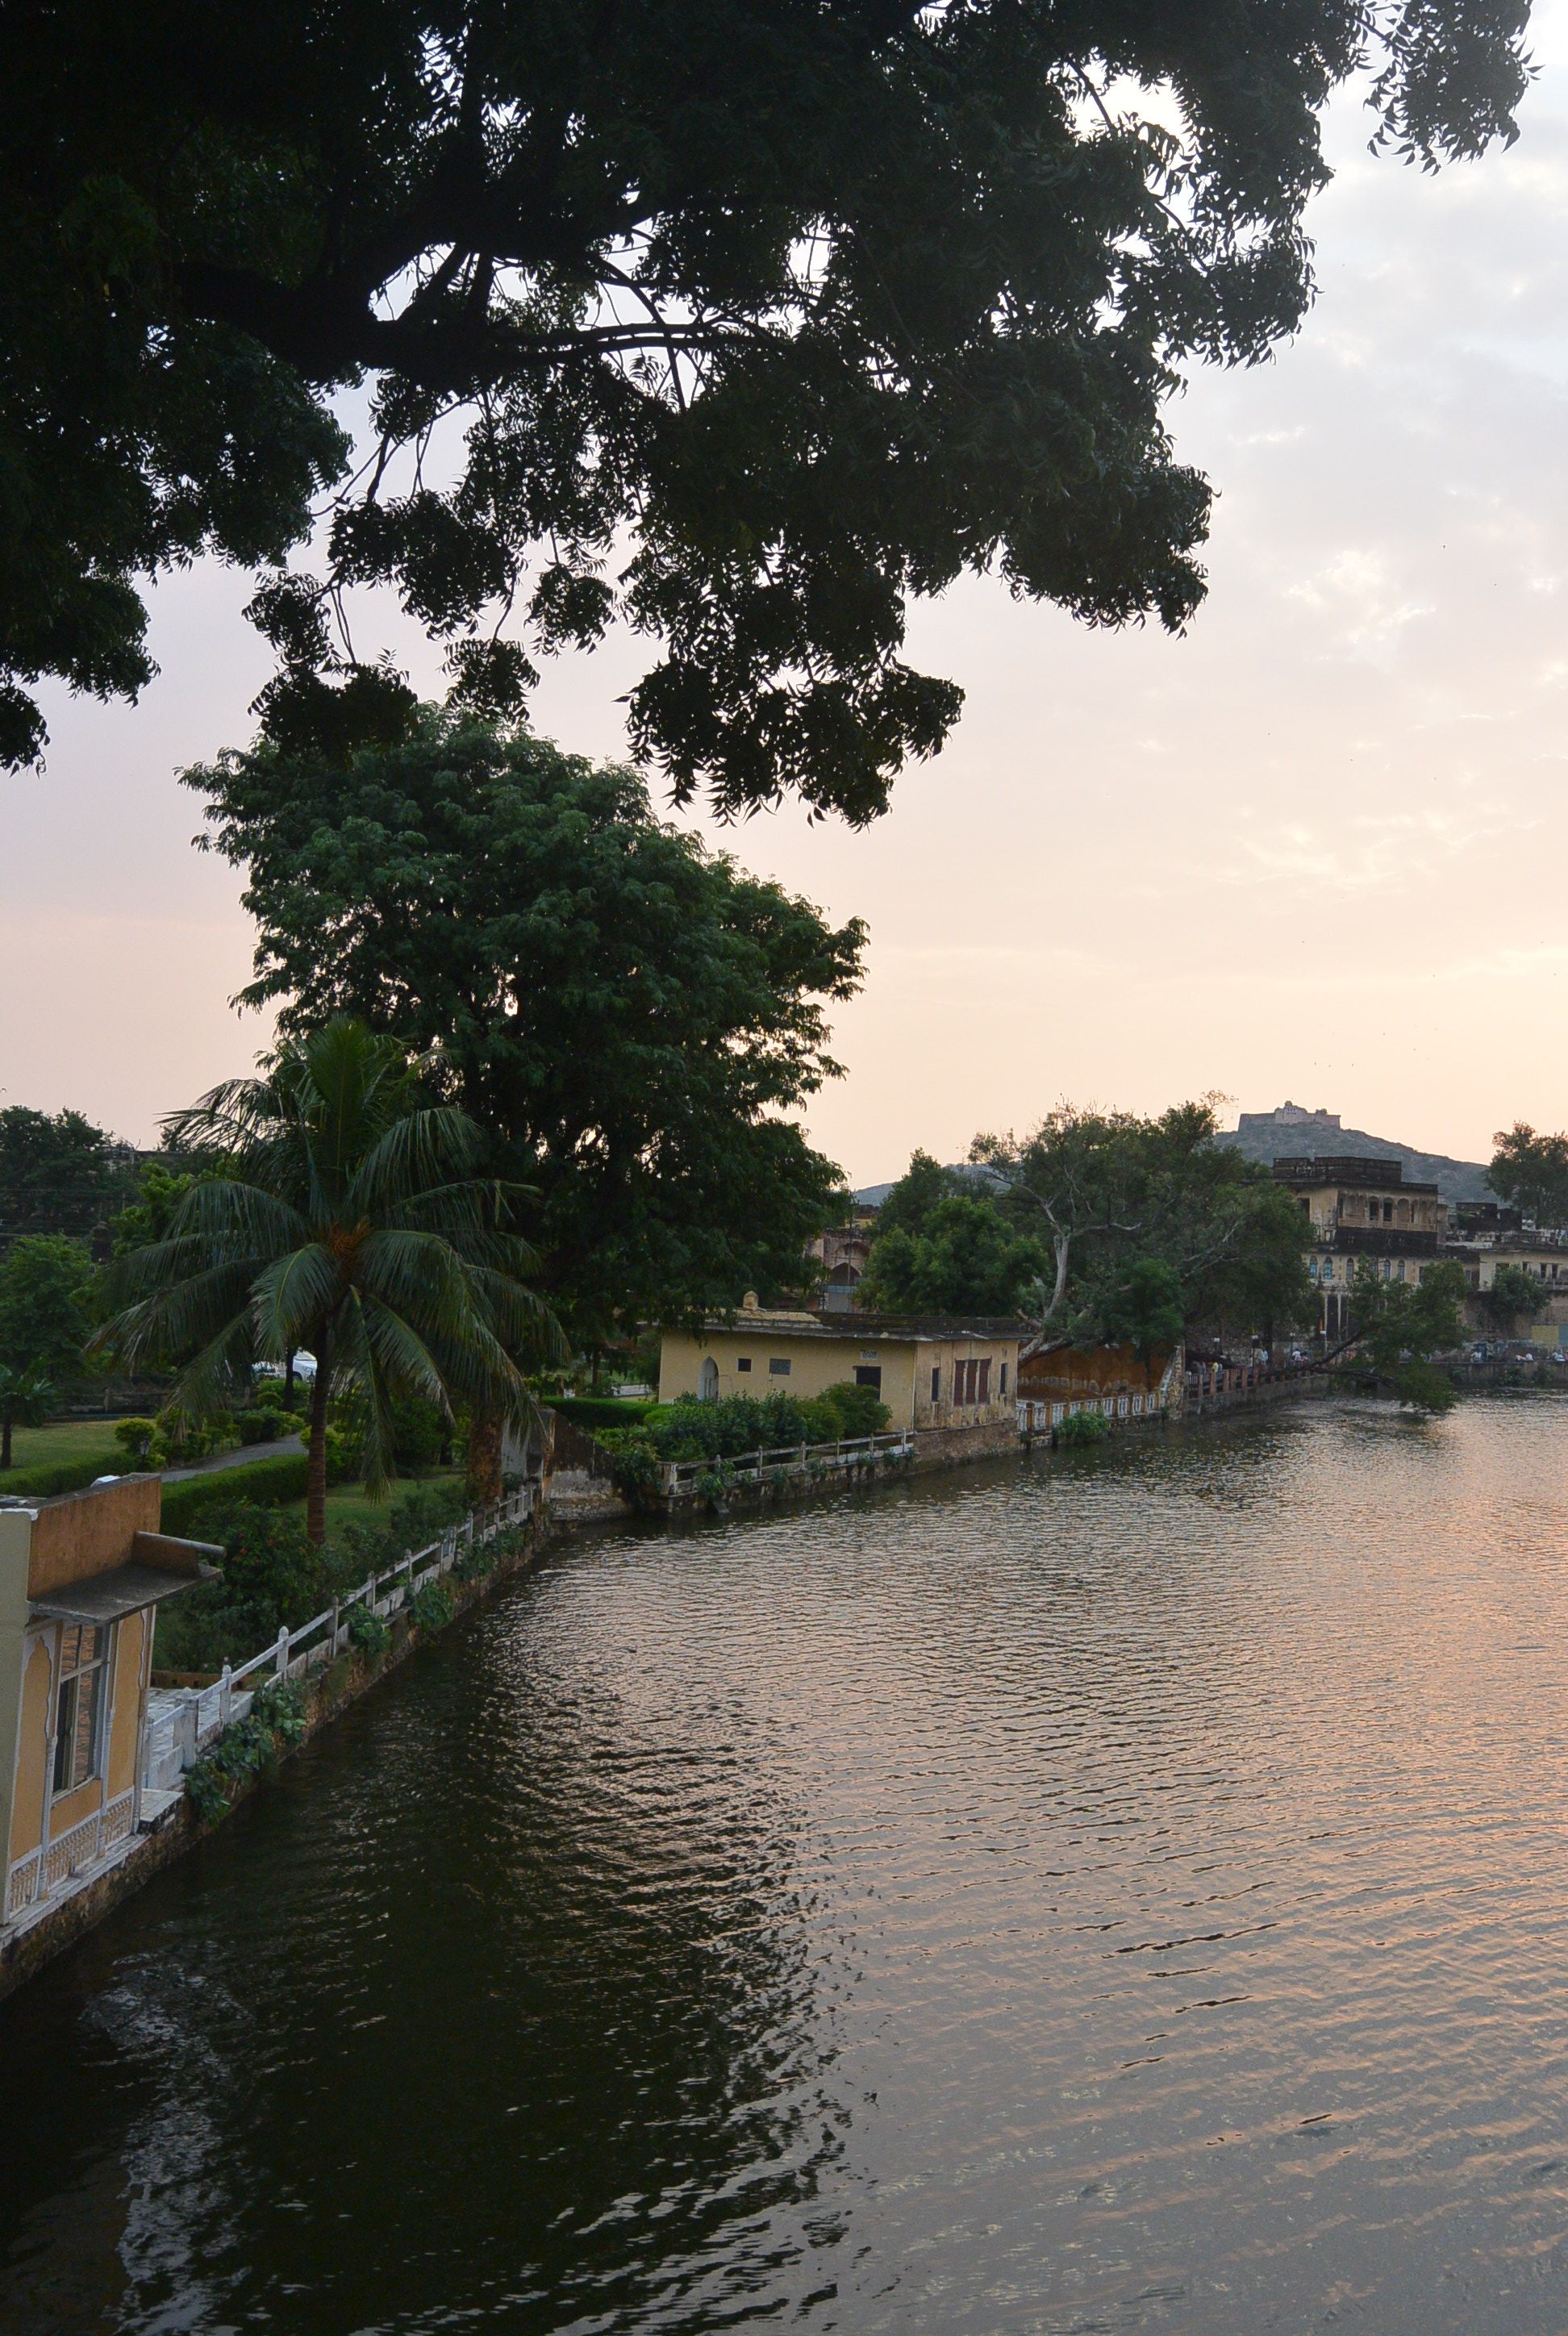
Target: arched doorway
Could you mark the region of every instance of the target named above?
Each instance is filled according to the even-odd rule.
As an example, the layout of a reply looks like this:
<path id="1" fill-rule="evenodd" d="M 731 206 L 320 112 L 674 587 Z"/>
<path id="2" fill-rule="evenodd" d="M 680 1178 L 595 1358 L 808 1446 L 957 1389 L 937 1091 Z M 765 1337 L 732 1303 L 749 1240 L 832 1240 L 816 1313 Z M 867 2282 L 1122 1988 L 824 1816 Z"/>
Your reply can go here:
<path id="1" fill-rule="evenodd" d="M 702 1364 L 699 1377 L 699 1396 L 703 1401 L 716 1401 L 718 1397 L 718 1368 L 716 1360 L 710 1357 L 705 1358 Z"/>

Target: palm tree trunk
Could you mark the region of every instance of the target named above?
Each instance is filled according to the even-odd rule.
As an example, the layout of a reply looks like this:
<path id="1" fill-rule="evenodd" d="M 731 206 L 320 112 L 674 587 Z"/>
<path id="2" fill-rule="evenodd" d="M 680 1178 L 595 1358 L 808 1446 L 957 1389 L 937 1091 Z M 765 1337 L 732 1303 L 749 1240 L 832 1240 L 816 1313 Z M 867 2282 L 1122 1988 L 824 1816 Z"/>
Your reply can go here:
<path id="1" fill-rule="evenodd" d="M 0 1470 L 9 1470 L 13 1464 L 12 1454 L 13 1424 L 11 1416 L 7 1415 L 0 1424 Z"/>
<path id="2" fill-rule="evenodd" d="M 330 1388 L 330 1333 L 324 1330 L 317 1342 L 317 1368 L 310 1398 L 307 1454 L 307 1538 L 314 1546 L 321 1546 L 326 1539 L 326 1448 L 327 1411 Z"/>
<path id="3" fill-rule="evenodd" d="M 472 1507 L 490 1505 L 501 1499 L 502 1488 L 502 1423 L 501 1412 L 476 1406 L 472 1414 L 468 1444 L 466 1497 Z"/>

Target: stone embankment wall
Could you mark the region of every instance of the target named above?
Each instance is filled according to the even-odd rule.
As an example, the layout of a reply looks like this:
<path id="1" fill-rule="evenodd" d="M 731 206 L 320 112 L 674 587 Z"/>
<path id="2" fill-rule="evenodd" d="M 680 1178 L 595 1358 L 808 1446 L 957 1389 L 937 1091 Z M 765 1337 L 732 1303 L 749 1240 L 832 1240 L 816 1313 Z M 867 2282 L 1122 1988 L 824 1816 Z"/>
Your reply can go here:
<path id="1" fill-rule="evenodd" d="M 183 1796 L 147 1832 L 135 1835 L 95 1878 L 0 1939 L 0 2000 L 101 1922 L 119 1904 L 214 1829 Z M 279 1747 L 279 1762 L 289 1757 L 359 1698 L 401 1667 L 430 1634 L 400 1617 L 392 1623 L 392 1642 L 384 1655 L 371 1659 L 347 1650 L 322 1670 L 299 1680 L 305 1698 L 305 1728 L 300 1745 Z M 443 1579 L 458 1617 L 484 1601 L 499 1587 L 536 1564 L 553 1518 L 547 1506 L 543 1523 L 520 1530 L 514 1547 L 500 1551 L 492 1572 L 466 1584 L 450 1573 Z M 238 1784 L 229 1801 L 230 1809 L 267 1780 L 266 1773 Z"/>

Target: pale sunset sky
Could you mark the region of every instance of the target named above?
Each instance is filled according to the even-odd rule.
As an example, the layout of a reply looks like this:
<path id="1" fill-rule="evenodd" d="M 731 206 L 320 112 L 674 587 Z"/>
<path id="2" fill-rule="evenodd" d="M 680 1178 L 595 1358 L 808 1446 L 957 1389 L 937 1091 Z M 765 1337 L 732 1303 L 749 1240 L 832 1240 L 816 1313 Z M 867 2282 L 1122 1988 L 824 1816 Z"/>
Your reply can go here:
<path id="1" fill-rule="evenodd" d="M 1553 874 L 1568 858 L 1568 0 L 1537 9 L 1532 45 L 1540 69 L 1514 150 L 1432 178 L 1366 153 L 1368 121 L 1353 96 L 1330 119 L 1336 183 L 1312 208 L 1321 293 L 1303 335 L 1263 369 L 1199 376 L 1171 415 L 1179 447 L 1218 487 L 1208 600 L 1186 638 L 1096 634 L 979 581 L 914 614 L 913 658 L 964 685 L 968 709 L 945 754 L 899 780 L 891 815 L 860 835 L 787 812 L 752 820 L 723 839 L 742 861 L 872 927 L 865 990 L 835 1021 L 844 1077 L 817 1099 L 810 1130 L 858 1183 L 898 1173 L 915 1144 L 957 1158 L 979 1127 L 1023 1126 L 1061 1097 L 1146 1110 L 1213 1088 L 1255 1110 L 1290 1097 L 1417 1145 L 1484 1158 L 1494 1129 L 1519 1116 L 1556 1128 L 1568 1117 L 1561 1042 L 1568 918 Z M 250 1065 L 267 1027 L 228 1010 L 252 948 L 237 872 L 190 849 L 200 809 L 172 773 L 249 735 L 246 706 L 268 671 L 265 647 L 239 618 L 246 579 L 206 567 L 158 589 L 152 641 L 162 672 L 137 708 L 49 698 L 53 739 L 44 774 L 1 779 L 0 1103 L 78 1107 L 131 1139 L 152 1142 L 159 1115 Z M 647 653 L 624 640 L 548 673 L 536 725 L 577 752 L 622 752 L 619 697 Z M 433 687 L 438 662 L 392 615 L 375 628 Z"/>

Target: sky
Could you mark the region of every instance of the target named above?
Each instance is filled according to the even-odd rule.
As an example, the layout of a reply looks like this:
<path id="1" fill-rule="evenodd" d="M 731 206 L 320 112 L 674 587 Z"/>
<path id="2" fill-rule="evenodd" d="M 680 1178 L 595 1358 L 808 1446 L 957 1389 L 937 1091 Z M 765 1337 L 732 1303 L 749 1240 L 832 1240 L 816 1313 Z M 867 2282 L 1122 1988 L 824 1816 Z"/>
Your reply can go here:
<path id="1" fill-rule="evenodd" d="M 956 1159 L 979 1129 L 1025 1128 L 1061 1099 L 1146 1111 L 1207 1091 L 1252 1111 L 1291 1099 L 1423 1148 L 1485 1158 L 1494 1131 L 1519 1117 L 1556 1129 L 1568 1116 L 1562 1042 L 1568 920 L 1550 872 L 1568 861 L 1568 0 L 1537 9 L 1531 44 L 1539 69 L 1513 150 L 1432 177 L 1366 152 L 1369 119 L 1348 94 L 1328 124 L 1335 182 L 1312 206 L 1320 296 L 1303 332 L 1265 367 L 1196 376 L 1171 414 L 1178 452 L 1216 484 L 1208 599 L 1185 636 L 1096 633 L 978 579 L 913 614 L 913 661 L 962 683 L 967 711 L 943 754 L 900 777 L 889 816 L 859 834 L 784 810 L 714 834 L 745 864 L 872 930 L 863 992 L 834 1016 L 834 1052 L 847 1072 L 812 1103 L 809 1130 L 858 1184 L 898 1174 L 915 1145 Z M 247 706 L 268 673 L 267 648 L 239 618 L 247 579 L 207 564 L 157 589 L 151 640 L 161 675 L 133 708 L 48 696 L 52 741 L 44 774 L 0 779 L 0 1103 L 78 1108 L 133 1141 L 155 1141 L 157 1117 L 251 1065 L 267 1027 L 229 1010 L 253 948 L 237 871 L 191 848 L 201 806 L 173 773 L 251 735 Z M 619 639 L 550 668 L 534 706 L 536 726 L 577 752 L 622 754 L 620 696 L 644 666 L 642 646 Z M 391 618 L 381 628 L 433 686 L 436 660 Z"/>

